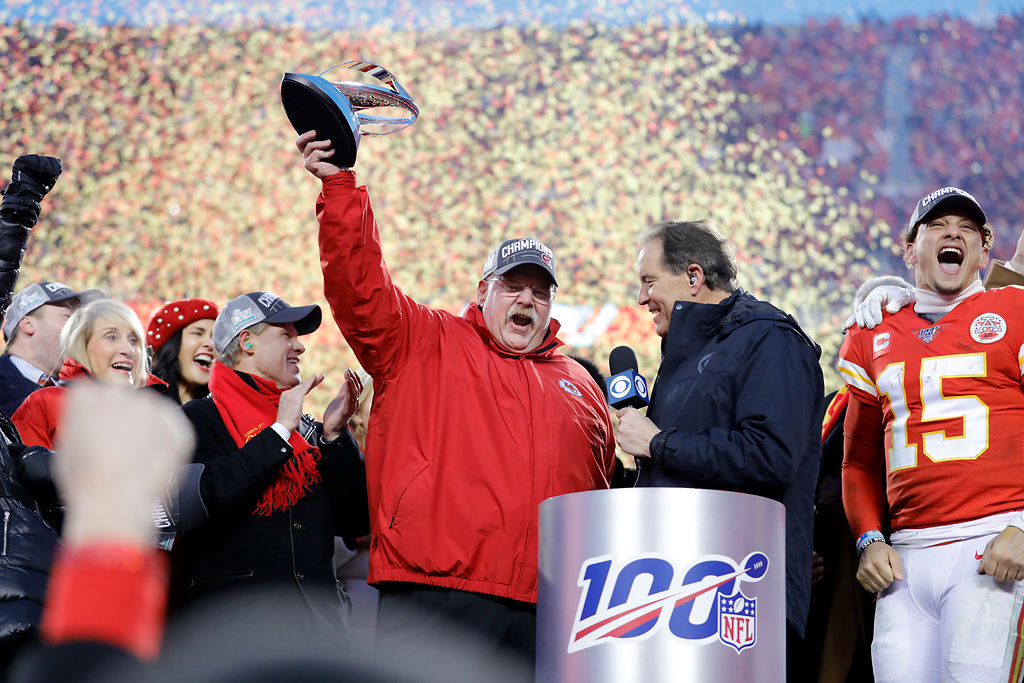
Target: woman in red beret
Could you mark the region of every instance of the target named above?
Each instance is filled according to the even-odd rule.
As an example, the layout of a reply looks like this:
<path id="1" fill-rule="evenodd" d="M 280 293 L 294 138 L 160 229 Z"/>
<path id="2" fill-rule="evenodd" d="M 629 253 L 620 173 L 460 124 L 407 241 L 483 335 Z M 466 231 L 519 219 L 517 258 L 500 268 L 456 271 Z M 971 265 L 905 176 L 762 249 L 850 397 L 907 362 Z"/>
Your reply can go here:
<path id="1" fill-rule="evenodd" d="M 213 302 L 195 297 L 170 302 L 153 313 L 149 321 L 146 338 L 153 354 L 152 373 L 169 384 L 166 395 L 181 404 L 207 395 L 211 368 L 215 357 L 211 334 L 219 310 Z"/>

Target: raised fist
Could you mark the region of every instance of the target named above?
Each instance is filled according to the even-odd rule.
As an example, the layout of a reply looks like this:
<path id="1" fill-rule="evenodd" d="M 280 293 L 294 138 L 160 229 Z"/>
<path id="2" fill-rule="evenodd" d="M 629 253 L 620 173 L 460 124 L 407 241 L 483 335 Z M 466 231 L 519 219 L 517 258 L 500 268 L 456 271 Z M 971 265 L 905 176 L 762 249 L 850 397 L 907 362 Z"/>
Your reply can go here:
<path id="1" fill-rule="evenodd" d="M 13 166 L 12 184 L 24 182 L 27 189 L 35 184 L 40 199 L 51 190 L 62 171 L 62 167 L 60 159 L 52 157 L 33 154 L 31 155 L 24 155 L 16 159 Z"/>
<path id="2" fill-rule="evenodd" d="M 61 161 L 57 158 L 33 154 L 21 156 L 14 162 L 11 182 L 5 191 L 0 209 L 0 216 L 3 220 L 30 228 L 35 224 L 41 208 L 40 203 L 43 198 L 53 187 L 62 170 Z"/>

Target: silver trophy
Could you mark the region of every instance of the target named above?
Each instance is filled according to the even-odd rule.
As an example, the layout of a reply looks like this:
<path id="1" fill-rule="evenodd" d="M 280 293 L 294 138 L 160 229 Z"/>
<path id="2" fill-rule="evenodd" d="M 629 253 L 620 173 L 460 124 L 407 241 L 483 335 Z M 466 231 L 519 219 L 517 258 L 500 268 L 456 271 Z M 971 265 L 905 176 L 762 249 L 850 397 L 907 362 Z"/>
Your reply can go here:
<path id="1" fill-rule="evenodd" d="M 281 85 L 281 100 L 289 121 L 300 135 L 314 129 L 318 140 L 330 139 L 336 154 L 328 161 L 342 167 L 354 166 L 361 135 L 384 135 L 396 132 L 414 123 L 419 114 L 418 106 L 390 71 L 374 63 L 356 60 L 343 63 L 316 76 L 304 74 L 284 73 Z M 351 81 L 332 82 L 325 77 L 332 72 L 342 68 L 353 69 L 374 78 L 384 85 Z M 402 116 L 387 116 L 359 113 L 365 109 L 394 108 L 402 110 Z"/>

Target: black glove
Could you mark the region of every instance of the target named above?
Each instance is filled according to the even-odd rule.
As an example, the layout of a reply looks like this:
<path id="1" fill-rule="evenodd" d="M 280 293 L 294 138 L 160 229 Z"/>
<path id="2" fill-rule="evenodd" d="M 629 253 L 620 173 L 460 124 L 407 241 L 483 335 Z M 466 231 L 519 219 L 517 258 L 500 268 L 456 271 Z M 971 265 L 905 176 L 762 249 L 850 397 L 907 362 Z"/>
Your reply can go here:
<path id="1" fill-rule="evenodd" d="M 38 218 L 41 200 L 53 187 L 62 170 L 61 161 L 57 158 L 32 154 L 19 157 L 13 164 L 12 180 L 5 191 L 0 209 L 0 219 L 32 228 Z"/>
<path id="2" fill-rule="evenodd" d="M 26 487 L 36 500 L 40 501 L 45 506 L 59 505 L 59 496 L 53 476 L 51 463 L 53 452 L 42 446 L 26 446 L 20 444 L 11 446 L 11 452 L 15 459 L 17 478 Z"/>

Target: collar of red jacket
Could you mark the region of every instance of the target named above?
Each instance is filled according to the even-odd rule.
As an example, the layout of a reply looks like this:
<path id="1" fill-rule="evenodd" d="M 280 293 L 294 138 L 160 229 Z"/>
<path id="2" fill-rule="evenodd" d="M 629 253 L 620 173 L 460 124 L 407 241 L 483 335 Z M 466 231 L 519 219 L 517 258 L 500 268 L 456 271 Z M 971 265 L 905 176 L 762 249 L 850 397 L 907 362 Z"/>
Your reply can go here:
<path id="1" fill-rule="evenodd" d="M 59 379 L 62 381 L 74 380 L 83 377 L 91 377 L 91 375 L 84 367 L 81 363 L 70 357 L 65 359 L 59 373 Z"/>
<path id="2" fill-rule="evenodd" d="M 84 377 L 92 377 L 91 373 L 85 369 L 83 365 L 73 358 L 69 357 L 65 360 L 60 370 L 59 379 L 62 382 L 72 381 Z M 168 383 L 151 373 L 147 375 L 146 386 L 157 385 L 167 387 Z"/>
<path id="3" fill-rule="evenodd" d="M 552 317 L 549 321 L 549 327 L 541 344 L 531 352 L 525 353 L 516 352 L 505 347 L 493 336 L 486 326 L 480 307 L 474 303 L 468 306 L 462 316 L 475 325 L 482 338 L 500 354 L 514 356 L 541 357 L 550 355 L 564 343 L 556 335 L 560 327 L 560 323 Z"/>

